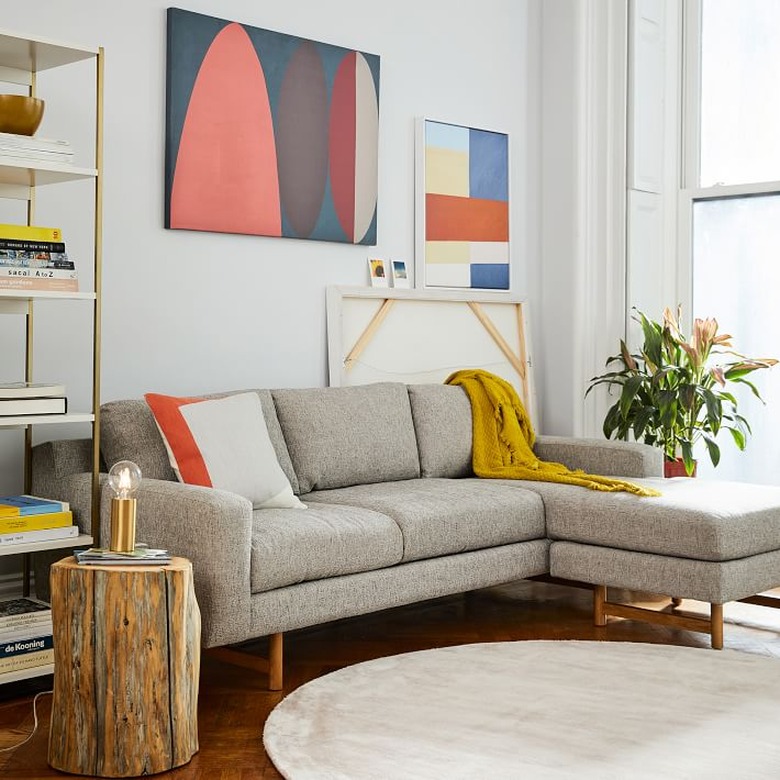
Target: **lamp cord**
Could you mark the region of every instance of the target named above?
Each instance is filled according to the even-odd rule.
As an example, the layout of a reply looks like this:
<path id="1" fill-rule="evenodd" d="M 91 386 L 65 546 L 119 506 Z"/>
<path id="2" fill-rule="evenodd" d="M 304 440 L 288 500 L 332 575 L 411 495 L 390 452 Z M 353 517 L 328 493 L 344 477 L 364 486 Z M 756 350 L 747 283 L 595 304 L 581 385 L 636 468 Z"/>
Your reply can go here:
<path id="1" fill-rule="evenodd" d="M 37 704 L 38 698 L 44 695 L 53 694 L 53 689 L 48 691 L 43 691 L 36 694 L 33 700 L 33 707 L 34 723 L 33 728 L 29 735 L 22 741 L 13 746 L 0 748 L 0 752 L 6 752 L 18 749 L 20 747 L 30 741 L 35 734 L 38 727 Z"/>

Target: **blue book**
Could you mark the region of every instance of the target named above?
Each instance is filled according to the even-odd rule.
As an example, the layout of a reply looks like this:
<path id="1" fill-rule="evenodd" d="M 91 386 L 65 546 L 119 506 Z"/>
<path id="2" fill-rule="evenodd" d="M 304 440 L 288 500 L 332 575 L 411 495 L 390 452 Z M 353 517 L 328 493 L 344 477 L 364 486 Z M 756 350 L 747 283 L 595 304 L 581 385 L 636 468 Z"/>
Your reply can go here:
<path id="1" fill-rule="evenodd" d="M 53 636 L 49 633 L 41 636 L 22 639 L 15 639 L 3 642 L 0 642 L 0 659 L 51 649 L 53 646 Z"/>
<path id="2" fill-rule="evenodd" d="M 29 495 L 16 495 L 0 497 L 0 517 L 33 515 L 69 511 L 69 506 L 68 502 L 57 501 L 37 497 Z"/>

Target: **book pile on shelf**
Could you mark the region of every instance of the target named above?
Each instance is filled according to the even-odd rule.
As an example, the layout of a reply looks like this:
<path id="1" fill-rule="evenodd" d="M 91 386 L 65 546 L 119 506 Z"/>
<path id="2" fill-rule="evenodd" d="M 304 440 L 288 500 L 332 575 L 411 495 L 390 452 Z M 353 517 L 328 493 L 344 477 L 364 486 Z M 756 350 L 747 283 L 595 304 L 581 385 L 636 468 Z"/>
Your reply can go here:
<path id="1" fill-rule="evenodd" d="M 73 516 L 67 502 L 55 501 L 28 495 L 0 496 L 0 549 L 17 544 L 36 543 L 73 538 L 79 535 L 78 526 L 73 523 Z"/>
<path id="2" fill-rule="evenodd" d="M 165 565 L 171 563 L 171 557 L 167 550 L 150 548 L 138 544 L 132 552 L 125 553 L 112 551 L 106 548 L 92 548 L 74 551 L 74 555 L 79 564 L 88 565 Z"/>
<path id="3" fill-rule="evenodd" d="M 78 292 L 78 275 L 74 263 L 67 254 L 61 229 L 48 227 L 7 224 L 0 224 L 0 289 L 34 290 L 66 292 Z"/>
<path id="4" fill-rule="evenodd" d="M 5 674 L 50 664 L 54 662 L 51 610 L 49 604 L 29 597 L 0 600 L 0 682 Z"/>
<path id="5" fill-rule="evenodd" d="M 0 155 L 6 157 L 12 157 L 21 161 L 34 162 L 42 162 L 69 165 L 73 163 L 74 157 L 71 145 L 67 140 L 48 139 L 32 136 L 8 133 L 0 133 Z"/>
<path id="6" fill-rule="evenodd" d="M 0 418 L 13 416 L 34 415 L 63 414 L 67 412 L 67 399 L 65 395 L 65 387 L 61 384 L 54 384 L 19 382 L 0 382 Z"/>

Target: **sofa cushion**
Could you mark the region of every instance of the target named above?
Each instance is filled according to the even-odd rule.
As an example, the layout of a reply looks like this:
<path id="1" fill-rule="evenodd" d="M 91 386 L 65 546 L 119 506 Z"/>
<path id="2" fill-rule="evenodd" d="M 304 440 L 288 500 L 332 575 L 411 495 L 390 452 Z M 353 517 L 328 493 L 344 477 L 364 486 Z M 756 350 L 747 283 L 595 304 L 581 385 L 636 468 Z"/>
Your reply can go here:
<path id="1" fill-rule="evenodd" d="M 392 518 L 399 526 L 403 535 L 403 561 L 410 561 L 541 538 L 545 536 L 543 505 L 538 495 L 530 491 L 522 491 L 487 480 L 457 480 L 426 478 L 313 492 L 302 498 L 311 507 L 323 502 L 360 507 L 379 512 Z"/>
<path id="2" fill-rule="evenodd" d="M 396 523 L 387 516 L 372 511 L 348 506 L 330 505 L 322 503 L 304 510 L 263 509 L 253 512 L 252 545 L 250 568 L 251 592 L 256 593 L 307 581 L 366 571 L 391 566 L 400 562 L 403 549 L 402 535 Z"/>
<path id="3" fill-rule="evenodd" d="M 289 481 L 280 467 L 268 433 L 259 396 L 252 391 L 214 399 L 184 398 L 147 393 L 145 397 L 160 430 L 174 471 L 181 482 L 226 490 L 247 498 L 255 508 L 305 508 L 293 493 Z"/>
<path id="4" fill-rule="evenodd" d="M 408 394 L 405 384 L 379 383 L 353 387 L 273 390 L 272 394 L 281 426 L 300 485 L 300 492 L 420 477 L 419 460 Z"/>
<path id="5" fill-rule="evenodd" d="M 101 427 L 100 431 L 101 451 L 104 461 L 109 467 L 119 460 L 131 460 L 137 464 L 146 478 L 174 481 L 176 477 L 169 460 L 162 437 L 155 422 L 154 417 L 146 402 L 141 399 L 109 401 L 101 406 Z M 269 436 L 274 448 L 279 464 L 290 482 L 294 493 L 299 493 L 298 483 L 282 433 L 269 390 L 255 390 L 260 399 Z M 201 396 L 206 399 L 221 398 L 236 393 L 217 393 Z"/>
<path id="6" fill-rule="evenodd" d="M 420 460 L 421 476 L 426 477 L 443 477 L 454 478 L 472 476 L 472 414 L 469 400 L 461 387 L 440 384 L 409 385 L 408 389 Z"/>
<path id="7" fill-rule="evenodd" d="M 637 483 L 662 490 L 662 496 L 645 498 L 626 493 L 607 493 L 574 486 L 540 482 L 506 481 L 519 489 L 536 491 L 544 501 L 548 535 L 552 539 L 707 561 L 725 561 L 780 549 L 780 487 L 679 478 L 675 479 L 632 479 Z"/>

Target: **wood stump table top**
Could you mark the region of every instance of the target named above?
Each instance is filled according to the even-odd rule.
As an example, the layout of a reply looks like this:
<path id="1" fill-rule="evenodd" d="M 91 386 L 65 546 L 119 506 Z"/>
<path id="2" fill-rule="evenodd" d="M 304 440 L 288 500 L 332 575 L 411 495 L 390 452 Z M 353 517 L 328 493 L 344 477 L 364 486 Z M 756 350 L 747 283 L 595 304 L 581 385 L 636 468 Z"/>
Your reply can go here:
<path id="1" fill-rule="evenodd" d="M 69 557 L 54 564 L 51 570 L 51 592 L 54 645 L 54 692 L 48 762 L 55 768 L 69 773 L 108 777 L 130 777 L 167 771 L 188 762 L 197 750 L 197 703 L 200 657 L 200 614 L 193 590 L 191 562 L 175 557 L 170 564 L 84 565 Z"/>

